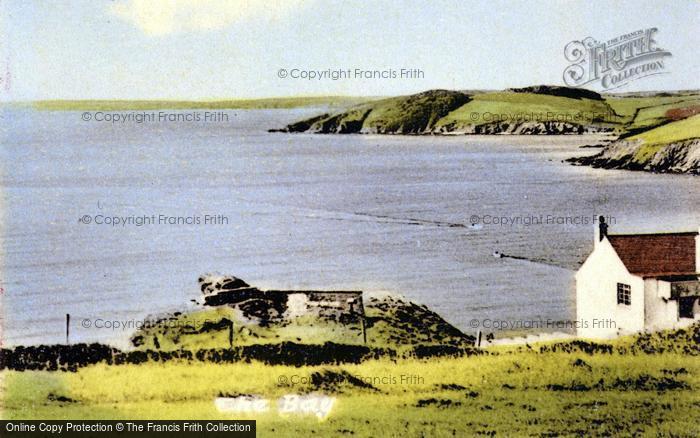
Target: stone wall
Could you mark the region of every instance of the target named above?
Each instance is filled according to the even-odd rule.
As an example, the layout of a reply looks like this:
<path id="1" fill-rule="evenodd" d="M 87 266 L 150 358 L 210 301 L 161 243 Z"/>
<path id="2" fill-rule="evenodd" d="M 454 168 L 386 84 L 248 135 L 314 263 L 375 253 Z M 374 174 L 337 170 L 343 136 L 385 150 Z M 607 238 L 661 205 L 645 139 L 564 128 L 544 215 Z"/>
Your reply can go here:
<path id="1" fill-rule="evenodd" d="M 239 309 L 245 317 L 258 319 L 262 321 L 289 320 L 305 316 L 314 316 L 337 321 L 350 321 L 355 320 L 364 315 L 364 310 L 361 291 L 315 291 L 293 290 L 274 290 L 264 291 L 251 286 L 241 279 L 232 276 L 206 275 L 199 278 L 199 284 L 204 297 L 204 306 L 218 306 L 227 305 Z"/>
<path id="2" fill-rule="evenodd" d="M 287 310 L 284 316 L 289 319 L 307 315 L 311 315 L 334 320 L 341 320 L 345 319 L 352 320 L 364 315 L 364 310 L 361 291 L 267 291 L 271 294 L 278 294 L 286 298 Z"/>

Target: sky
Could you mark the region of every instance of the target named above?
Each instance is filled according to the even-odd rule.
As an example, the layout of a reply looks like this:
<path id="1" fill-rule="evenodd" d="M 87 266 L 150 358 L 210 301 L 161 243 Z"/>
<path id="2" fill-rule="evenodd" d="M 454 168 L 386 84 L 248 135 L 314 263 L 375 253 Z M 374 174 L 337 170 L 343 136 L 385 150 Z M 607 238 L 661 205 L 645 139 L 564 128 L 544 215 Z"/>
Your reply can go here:
<path id="1" fill-rule="evenodd" d="M 638 80 L 616 91 L 699 89 L 700 1 L 580 1 L 346 0 L 82 0 L 63 1 L 3 0 L 0 4 L 0 98 L 5 101 L 49 99 L 214 99 L 317 95 L 347 95 L 370 96 L 407 94 L 433 88 L 458 89 L 496 89 L 542 84 L 563 85 L 562 72 L 570 64 L 563 55 L 567 43 L 589 37 L 602 41 L 641 29 L 657 27 L 656 44 L 673 55 L 665 59 L 667 73 Z M 309 70 L 392 70 L 399 74 L 402 68 L 423 71 L 414 78 L 384 78 L 306 79 L 289 77 Z"/>

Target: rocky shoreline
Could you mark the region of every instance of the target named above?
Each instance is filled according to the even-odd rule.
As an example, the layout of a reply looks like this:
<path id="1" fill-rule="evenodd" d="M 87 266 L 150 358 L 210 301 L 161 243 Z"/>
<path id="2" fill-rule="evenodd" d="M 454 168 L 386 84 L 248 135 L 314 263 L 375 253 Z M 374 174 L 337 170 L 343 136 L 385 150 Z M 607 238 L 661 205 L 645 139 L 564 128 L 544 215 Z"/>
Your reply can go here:
<path id="1" fill-rule="evenodd" d="M 601 134 L 610 133 L 614 129 L 603 127 L 579 125 L 573 123 L 549 121 L 543 122 L 497 122 L 478 125 L 445 125 L 432 129 L 406 132 L 399 130 L 390 132 L 376 128 L 359 128 L 359 120 L 352 124 L 343 123 L 329 127 L 309 121 L 294 123 L 283 129 L 270 129 L 268 132 L 330 134 L 391 135 L 432 135 L 436 136 L 445 135 L 568 135 Z M 320 120 L 329 116 L 327 113 L 310 120 Z"/>
<path id="2" fill-rule="evenodd" d="M 546 121 L 541 122 L 500 122 L 477 125 L 457 126 L 444 125 L 425 134 L 441 135 L 439 134 L 465 135 L 574 135 L 607 133 L 612 132 L 611 128 L 589 125 L 580 125 L 566 122 Z"/>
<path id="3" fill-rule="evenodd" d="M 644 154 L 644 143 L 637 141 L 620 140 L 604 147 L 600 153 L 589 156 L 572 158 L 567 161 L 573 164 L 589 166 L 596 168 L 613 169 L 619 169 L 660 173 L 682 173 L 700 175 L 700 138 L 666 144 Z"/>

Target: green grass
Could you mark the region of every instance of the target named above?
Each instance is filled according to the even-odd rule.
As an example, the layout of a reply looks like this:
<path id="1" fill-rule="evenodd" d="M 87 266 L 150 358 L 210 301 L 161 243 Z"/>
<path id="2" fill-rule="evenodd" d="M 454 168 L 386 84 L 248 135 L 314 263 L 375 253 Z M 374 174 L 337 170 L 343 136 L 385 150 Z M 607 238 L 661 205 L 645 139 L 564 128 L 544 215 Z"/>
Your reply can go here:
<path id="1" fill-rule="evenodd" d="M 666 114 L 668 110 L 683 108 L 700 105 L 700 96 L 696 96 L 695 98 L 688 98 L 680 99 L 677 101 L 653 106 L 640 109 L 636 116 L 628 128 L 632 129 L 638 129 L 655 127 L 668 121 L 669 120 Z"/>
<path id="2" fill-rule="evenodd" d="M 700 433 L 700 365 L 698 344 L 700 325 L 687 329 L 629 336 L 602 344 L 578 341 L 527 346 L 501 346 L 487 350 L 487 354 L 426 360 L 381 358 L 357 364 L 310 366 L 265 365 L 261 363 L 214 363 L 176 361 L 121 365 L 98 364 L 81 368 L 76 372 L 0 371 L 3 398 L 0 404 L 0 413 L 3 419 L 256 419 L 260 436 L 437 436 L 503 435 L 508 436 L 660 436 L 694 436 Z M 317 394 L 335 398 L 335 404 L 327 418 L 321 420 L 308 414 L 278 412 L 278 399 L 289 394 Z M 270 400 L 270 410 L 262 413 L 222 413 L 215 408 L 215 397 L 234 397 L 242 393 Z"/>
<path id="3" fill-rule="evenodd" d="M 656 96 L 644 97 L 607 96 L 605 99 L 606 103 L 611 106 L 616 113 L 627 118 L 628 123 L 636 111 L 642 108 L 647 108 L 676 103 L 693 97 L 692 93 L 691 95 Z"/>
<path id="4" fill-rule="evenodd" d="M 423 93 L 379 100 L 355 106 L 348 111 L 328 115 L 321 120 L 310 120 L 305 124 L 289 125 L 292 132 L 305 131 L 310 127 L 312 132 L 343 133 L 359 132 L 394 133 L 473 132 L 473 127 L 497 123 L 516 124 L 527 122 L 563 122 L 574 125 L 604 128 L 619 135 L 633 135 L 663 125 L 679 115 L 669 116 L 668 111 L 700 106 L 700 93 L 689 91 L 672 94 L 641 97 L 608 95 L 601 100 L 593 98 L 576 98 L 536 92 L 518 92 L 508 91 L 488 92 L 466 95 L 444 90 L 433 90 Z"/>
<path id="5" fill-rule="evenodd" d="M 594 157 L 597 166 L 621 168 L 659 172 L 678 172 L 697 173 L 697 165 L 692 149 L 682 150 L 676 147 L 677 143 L 700 138 L 700 117 L 697 113 L 700 108 L 700 95 L 696 92 L 686 92 L 668 96 L 638 97 L 608 97 L 607 101 L 616 111 L 624 116 L 626 121 L 619 131 L 621 135 L 618 141 L 608 144 L 598 158 Z"/>
<path id="6" fill-rule="evenodd" d="M 257 363 L 247 364 L 157 363 L 117 366 L 95 365 L 70 373 L 26 372 L 2 372 L 6 388 L 2 414 L 7 419 L 113 418 L 144 419 L 257 419 L 259 436 L 341 436 L 352 430 L 356 436 L 454 436 L 470 436 L 480 433 L 514 436 L 549 434 L 576 435 L 644 434 L 651 435 L 673 433 L 684 436 L 700 433 L 700 361 L 695 357 L 672 354 L 654 355 L 588 355 L 581 353 L 541 353 L 504 349 L 499 354 L 425 361 L 411 360 L 398 361 L 376 360 L 357 365 L 310 367 L 267 366 Z M 273 401 L 286 394 L 301 394 L 319 390 L 312 383 L 282 384 L 279 376 L 309 378 L 313 372 L 342 370 L 365 381 L 373 381 L 376 392 L 348 384 L 322 392 L 336 398 L 336 403 L 328 418 L 322 421 L 310 416 L 277 413 L 274 403 L 270 412 L 259 414 L 227 414 L 216 411 L 212 400 L 220 394 L 255 394 Z M 660 390 L 650 387 L 627 391 L 614 386 L 614 381 L 669 379 L 688 385 L 686 389 Z M 568 388 L 578 385 L 593 388 L 588 390 L 551 390 L 550 384 Z M 56 401 L 57 396 L 67 397 L 68 401 Z"/>
<path id="7" fill-rule="evenodd" d="M 689 118 L 669 123 L 641 133 L 627 139 L 632 141 L 639 140 L 643 142 L 635 153 L 635 160 L 639 162 L 644 162 L 651 158 L 660 150 L 672 143 L 696 138 L 700 138 L 700 114 Z"/>
<path id="8" fill-rule="evenodd" d="M 468 100 L 468 96 L 460 93 L 442 90 L 435 90 L 410 96 L 403 96 L 380 101 L 373 105 L 372 110 L 364 121 L 364 126 L 376 127 L 379 132 L 409 133 L 418 132 L 431 129 L 443 117 L 453 109 L 458 107 Z"/>
<path id="9" fill-rule="evenodd" d="M 363 343 L 359 324 L 346 325 L 310 318 L 302 317 L 284 325 L 263 326 L 243 323 L 231 307 L 220 307 L 193 312 L 173 317 L 166 322 L 142 329 L 134 335 L 141 338 L 139 349 L 156 349 L 161 351 L 210 349 L 229 348 L 229 329 L 222 326 L 221 321 L 227 319 L 234 322 L 234 345 L 241 346 L 265 343 L 276 343 L 288 341 L 297 343 L 316 344 L 331 342 L 359 345 Z M 205 328 L 208 323 L 221 326 L 210 330 Z M 199 332 L 202 327 L 205 331 Z"/>
<path id="10" fill-rule="evenodd" d="M 443 117 L 438 123 L 437 127 L 449 125 L 457 126 L 478 125 L 500 121 L 515 122 L 531 120 L 536 121 L 567 121 L 578 124 L 586 124 L 602 119 L 610 123 L 616 123 L 616 119 L 610 107 L 603 101 L 587 99 L 575 99 L 557 96 L 531 93 L 518 93 L 496 92 L 480 94 L 473 96 L 473 100 Z"/>
<path id="11" fill-rule="evenodd" d="M 338 112 L 318 119 L 318 117 L 287 126 L 293 131 L 305 131 L 310 128 L 312 132 L 337 133 L 350 133 L 367 132 L 385 134 L 419 134 L 431 129 L 437 121 L 451 111 L 467 102 L 469 98 L 466 94 L 457 91 L 439 90 L 429 90 L 421 93 L 405 96 L 392 97 L 358 105 L 343 112 Z"/>
<path id="12" fill-rule="evenodd" d="M 651 146 L 658 145 L 663 145 L 676 142 L 700 137 L 700 114 L 695 116 L 669 123 L 633 136 L 628 140 L 639 140 L 643 141 L 645 145 Z"/>
<path id="13" fill-rule="evenodd" d="M 377 99 L 373 97 L 327 96 L 319 96 L 317 97 L 300 97 L 278 98 L 217 100 L 188 101 L 174 100 L 45 100 L 33 102 L 32 106 L 39 110 L 64 111 L 77 111 L 81 110 L 98 111 L 156 110 L 163 109 L 181 110 L 189 109 L 286 109 L 299 107 L 322 106 L 349 106 Z"/>

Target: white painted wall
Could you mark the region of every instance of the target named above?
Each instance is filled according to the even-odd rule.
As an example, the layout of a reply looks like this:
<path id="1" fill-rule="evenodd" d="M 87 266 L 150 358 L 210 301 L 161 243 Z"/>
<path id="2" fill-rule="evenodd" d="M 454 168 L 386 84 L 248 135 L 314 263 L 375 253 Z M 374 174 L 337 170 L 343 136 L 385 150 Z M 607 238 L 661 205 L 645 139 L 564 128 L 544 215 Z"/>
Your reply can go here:
<path id="1" fill-rule="evenodd" d="M 645 329 L 652 330 L 669 329 L 677 326 L 678 320 L 678 301 L 670 299 L 671 295 L 671 284 L 665 281 L 654 279 L 645 279 Z"/>
<path id="2" fill-rule="evenodd" d="M 287 301 L 287 308 L 285 317 L 291 319 L 299 317 L 304 315 L 308 313 L 308 296 L 303 293 L 289 293 Z"/>
<path id="3" fill-rule="evenodd" d="M 607 239 L 605 238 L 594 246 L 594 250 L 581 267 L 576 275 L 576 297 L 578 329 L 577 334 L 582 337 L 595 338 L 610 338 L 619 334 L 632 333 L 644 330 L 644 311 L 645 301 L 644 280 L 640 277 L 630 274 Z M 631 305 L 617 305 L 617 286 L 617 282 L 631 285 Z"/>

